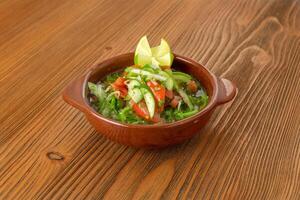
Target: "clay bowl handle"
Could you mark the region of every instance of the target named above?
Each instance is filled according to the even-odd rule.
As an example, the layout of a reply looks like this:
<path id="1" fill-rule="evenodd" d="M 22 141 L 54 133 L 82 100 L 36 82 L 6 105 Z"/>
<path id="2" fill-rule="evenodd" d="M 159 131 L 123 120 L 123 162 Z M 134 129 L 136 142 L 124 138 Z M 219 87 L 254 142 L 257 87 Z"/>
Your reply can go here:
<path id="1" fill-rule="evenodd" d="M 230 80 L 223 78 L 219 78 L 218 81 L 218 85 L 219 91 L 217 100 L 218 104 L 223 104 L 232 100 L 235 96 L 236 95 L 237 89 L 234 83 L 233 84 Z"/>
<path id="2" fill-rule="evenodd" d="M 85 83 L 84 85 L 85 77 L 83 76 L 74 80 L 64 89 L 63 94 L 63 99 L 69 104 L 83 112 L 85 112 L 87 108 L 84 97 L 84 93 Z"/>

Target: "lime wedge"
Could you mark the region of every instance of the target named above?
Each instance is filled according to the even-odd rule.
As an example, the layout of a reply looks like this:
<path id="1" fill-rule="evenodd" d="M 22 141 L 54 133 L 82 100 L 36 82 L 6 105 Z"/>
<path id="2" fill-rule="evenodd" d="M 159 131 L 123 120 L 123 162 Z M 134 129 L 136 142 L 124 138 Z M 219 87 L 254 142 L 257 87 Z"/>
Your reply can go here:
<path id="1" fill-rule="evenodd" d="M 165 41 L 167 40 L 161 39 L 161 41 L 160 45 L 155 47 L 151 48 L 152 54 L 154 57 L 160 57 L 168 53 L 171 53 L 171 50 L 169 44 Z"/>
<path id="2" fill-rule="evenodd" d="M 152 56 L 143 55 L 141 54 L 137 54 L 136 56 L 135 54 L 134 60 L 134 64 L 139 66 L 143 66 L 150 63 L 151 65 L 152 60 Z"/>
<path id="3" fill-rule="evenodd" d="M 155 57 L 159 54 L 160 48 L 160 46 L 156 46 L 156 47 L 151 48 L 152 55 Z"/>
<path id="4" fill-rule="evenodd" d="M 135 51 L 135 55 L 141 55 L 148 56 L 152 56 L 152 54 L 150 46 L 148 41 L 147 36 L 143 36 L 138 43 Z"/>
<path id="5" fill-rule="evenodd" d="M 151 49 L 148 41 L 147 36 L 143 36 L 140 40 L 136 48 L 135 53 L 134 61 L 135 65 L 142 66 L 146 65 L 147 64 L 151 64 L 158 67 L 161 66 L 171 66 L 173 61 L 174 56 L 173 55 L 170 48 L 169 44 L 163 39 L 161 39 L 160 45 L 152 48 Z"/>
<path id="6" fill-rule="evenodd" d="M 156 59 L 159 63 L 160 66 L 171 66 L 173 61 L 174 57 L 172 53 L 167 53 L 160 57 L 156 57 Z"/>
<path id="7" fill-rule="evenodd" d="M 152 65 L 157 66 L 158 66 L 158 69 L 160 64 L 156 59 L 157 58 L 152 57 L 151 61 Z M 157 67 L 156 66 L 156 68 L 157 68 Z"/>

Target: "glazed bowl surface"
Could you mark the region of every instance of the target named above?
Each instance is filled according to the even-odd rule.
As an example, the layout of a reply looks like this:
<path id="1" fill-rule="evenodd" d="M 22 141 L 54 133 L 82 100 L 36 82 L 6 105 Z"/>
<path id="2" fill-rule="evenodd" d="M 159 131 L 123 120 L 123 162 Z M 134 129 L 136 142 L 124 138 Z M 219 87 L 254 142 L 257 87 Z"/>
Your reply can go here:
<path id="1" fill-rule="evenodd" d="M 226 79 L 217 77 L 202 65 L 191 59 L 175 54 L 172 68 L 190 74 L 200 81 L 208 93 L 209 99 L 208 105 L 198 113 L 192 116 L 176 122 L 160 124 L 140 125 L 125 124 L 105 117 L 98 113 L 91 106 L 88 99 L 88 93 L 87 82 L 97 82 L 107 75 L 113 72 L 119 71 L 133 64 L 134 53 L 127 53 L 111 58 L 99 63 L 94 64 L 84 75 L 71 82 L 63 91 L 63 97 L 66 102 L 83 112 L 90 123 L 98 132 L 113 141 L 129 146 L 149 148 L 157 148 L 164 147 L 180 143 L 190 138 L 197 133 L 208 121 L 216 106 L 223 104 L 233 99 L 236 93 L 236 86 L 230 81 Z"/>

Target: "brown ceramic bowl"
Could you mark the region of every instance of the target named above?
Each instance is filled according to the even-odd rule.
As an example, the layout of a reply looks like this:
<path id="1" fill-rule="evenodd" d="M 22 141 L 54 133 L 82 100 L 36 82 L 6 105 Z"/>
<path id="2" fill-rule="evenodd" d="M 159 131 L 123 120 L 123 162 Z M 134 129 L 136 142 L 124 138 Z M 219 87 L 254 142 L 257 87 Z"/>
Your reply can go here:
<path id="1" fill-rule="evenodd" d="M 87 81 L 96 82 L 108 74 L 120 70 L 125 67 L 133 64 L 134 53 L 128 53 L 111 58 L 95 65 L 88 70 L 86 74 L 70 83 L 65 89 L 63 93 L 63 97 L 66 102 L 83 112 L 90 123 L 98 132 L 113 141 L 130 146 L 151 148 L 156 147 L 163 147 L 180 143 L 190 138 L 200 130 L 208 121 L 216 106 L 223 104 L 233 99 L 236 93 L 236 87 L 231 81 L 222 78 L 218 78 L 208 70 L 200 64 L 192 60 L 182 56 L 176 55 L 175 56 L 172 68 L 185 72 L 192 75 L 199 80 L 206 89 L 209 96 L 209 103 L 203 110 L 195 115 L 173 123 L 146 125 L 137 125 L 125 124 L 105 117 L 95 111 L 91 106 L 87 97 L 88 92 L 87 85 Z"/>

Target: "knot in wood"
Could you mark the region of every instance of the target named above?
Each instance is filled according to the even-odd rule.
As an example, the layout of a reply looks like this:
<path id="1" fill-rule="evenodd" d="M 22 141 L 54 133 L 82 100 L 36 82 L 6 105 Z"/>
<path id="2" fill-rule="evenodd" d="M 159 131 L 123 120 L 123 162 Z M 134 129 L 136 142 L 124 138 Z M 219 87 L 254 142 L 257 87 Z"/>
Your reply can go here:
<path id="1" fill-rule="evenodd" d="M 104 50 L 112 50 L 112 47 L 108 46 L 104 48 L 106 49 Z"/>
<path id="2" fill-rule="evenodd" d="M 52 151 L 47 153 L 47 157 L 51 160 L 64 160 L 64 156 L 58 152 L 54 152 Z"/>

